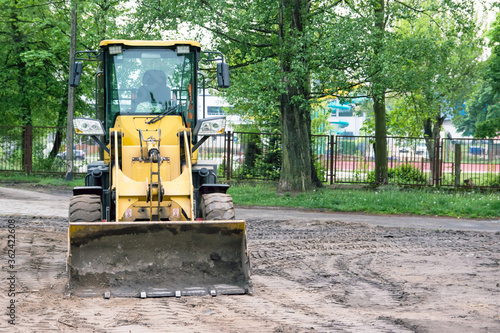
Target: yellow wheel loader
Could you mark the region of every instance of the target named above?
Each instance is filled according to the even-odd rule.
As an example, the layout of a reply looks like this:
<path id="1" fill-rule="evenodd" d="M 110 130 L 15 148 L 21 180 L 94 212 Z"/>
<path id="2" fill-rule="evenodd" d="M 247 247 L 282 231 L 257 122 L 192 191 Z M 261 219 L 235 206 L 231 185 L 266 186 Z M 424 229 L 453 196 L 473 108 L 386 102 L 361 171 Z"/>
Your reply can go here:
<path id="1" fill-rule="evenodd" d="M 197 111 L 198 81 L 201 61 L 217 61 L 217 82 L 222 89 L 229 86 L 228 66 L 219 52 L 202 52 L 199 43 L 191 41 L 149 41 L 105 40 L 100 43 L 100 50 L 77 52 L 70 76 L 70 86 L 78 87 L 82 71 L 82 60 L 98 61 L 96 77 L 96 119 L 75 118 L 73 123 L 77 134 L 90 136 L 102 147 L 103 160 L 88 164 L 85 186 L 74 188 L 69 209 L 69 247 L 67 265 L 69 279 L 67 287 L 67 294 L 83 296 L 126 297 L 154 297 L 194 295 L 243 294 L 252 292 L 249 257 L 247 249 L 245 221 L 235 220 L 233 204 L 226 185 L 217 184 L 217 165 L 205 164 L 197 160 L 197 148 L 210 136 L 224 134 L 225 117 L 198 118 Z"/>

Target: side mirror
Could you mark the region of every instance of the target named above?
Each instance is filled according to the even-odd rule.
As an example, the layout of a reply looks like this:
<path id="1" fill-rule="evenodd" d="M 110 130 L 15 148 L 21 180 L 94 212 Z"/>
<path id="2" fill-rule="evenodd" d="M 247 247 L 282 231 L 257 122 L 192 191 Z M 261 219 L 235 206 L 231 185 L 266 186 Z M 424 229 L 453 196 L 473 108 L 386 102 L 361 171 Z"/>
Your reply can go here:
<path id="1" fill-rule="evenodd" d="M 223 62 L 219 63 L 217 63 L 217 76 L 218 86 L 221 88 L 227 88 L 230 86 L 229 73 L 229 67 L 227 63 Z"/>
<path id="2" fill-rule="evenodd" d="M 82 72 L 83 64 L 82 62 L 74 62 L 70 74 L 69 85 L 72 87 L 78 87 L 80 82 Z"/>

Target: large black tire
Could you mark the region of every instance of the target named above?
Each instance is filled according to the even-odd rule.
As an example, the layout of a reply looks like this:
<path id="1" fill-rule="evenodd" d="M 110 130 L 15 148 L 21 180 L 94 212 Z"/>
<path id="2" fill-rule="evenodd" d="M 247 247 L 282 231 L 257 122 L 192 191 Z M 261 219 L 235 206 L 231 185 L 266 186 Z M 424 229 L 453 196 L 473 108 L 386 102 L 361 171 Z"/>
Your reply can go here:
<path id="1" fill-rule="evenodd" d="M 79 196 L 74 196 L 70 199 L 69 214 L 69 222 L 102 222 L 101 207 L 101 200 L 100 196 L 96 195 L 77 195 Z"/>
<path id="2" fill-rule="evenodd" d="M 200 206 L 201 217 L 205 220 L 234 220 L 235 216 L 234 207 L 231 195 L 222 193 L 211 193 L 202 195 L 201 199 Z"/>

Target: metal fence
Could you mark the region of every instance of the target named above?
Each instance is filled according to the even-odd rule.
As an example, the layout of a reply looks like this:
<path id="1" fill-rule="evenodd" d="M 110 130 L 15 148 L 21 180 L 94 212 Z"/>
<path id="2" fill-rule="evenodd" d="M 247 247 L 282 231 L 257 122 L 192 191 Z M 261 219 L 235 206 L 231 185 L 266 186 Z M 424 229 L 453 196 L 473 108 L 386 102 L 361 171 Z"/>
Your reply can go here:
<path id="1" fill-rule="evenodd" d="M 387 137 L 388 181 L 395 184 L 421 186 L 465 186 L 500 187 L 500 140 L 458 139 L 443 138 L 436 141 L 413 137 Z M 219 176 L 225 180 L 279 180 L 281 164 L 281 138 L 279 134 L 249 132 L 228 132 L 223 135 L 210 138 L 198 150 L 198 161 L 210 161 L 217 164 Z M 66 173 L 66 129 L 61 127 L 0 126 L 0 171 L 9 171 L 31 173 Z M 315 169 L 320 180 L 326 184 L 343 183 L 353 183 L 368 184 L 375 182 L 374 137 L 364 136 L 314 135 L 312 139 L 312 150 Z M 86 164 L 99 159 L 99 147 L 90 138 L 76 135 L 73 147 L 73 173 L 86 173 Z"/>
<path id="2" fill-rule="evenodd" d="M 7 171 L 31 173 L 66 173 L 66 128 L 60 127 L 5 126 L 0 126 L 0 171 Z M 99 147 L 88 137 L 79 136 L 75 138 L 73 146 L 73 173 L 86 173 L 86 165 L 91 162 L 99 159 Z"/>
<path id="3" fill-rule="evenodd" d="M 393 184 L 419 186 L 463 186 L 500 187 L 500 140 L 460 139 L 445 138 L 437 140 L 413 137 L 387 137 L 388 182 Z M 210 158 L 215 158 L 219 164 L 219 174 L 226 179 L 250 179 L 279 180 L 281 161 L 281 138 L 278 134 L 242 132 L 229 132 L 224 136 L 214 139 L 204 148 L 210 151 L 218 151 L 219 155 L 212 154 Z M 351 183 L 370 184 L 375 183 L 375 162 L 374 137 L 366 136 L 314 135 L 311 143 L 315 169 L 321 181 L 328 184 L 341 183 Z"/>

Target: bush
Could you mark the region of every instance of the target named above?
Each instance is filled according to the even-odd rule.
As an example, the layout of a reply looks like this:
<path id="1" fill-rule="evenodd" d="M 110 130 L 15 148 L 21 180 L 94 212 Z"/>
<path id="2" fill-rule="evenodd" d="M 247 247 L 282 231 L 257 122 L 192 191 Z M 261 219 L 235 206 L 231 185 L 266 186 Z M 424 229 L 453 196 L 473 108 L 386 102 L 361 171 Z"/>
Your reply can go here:
<path id="1" fill-rule="evenodd" d="M 275 180 L 279 179 L 281 164 L 281 146 L 279 138 L 276 136 L 272 136 L 264 143 L 259 136 L 256 135 L 251 137 L 245 148 L 243 164 L 235 170 L 234 175 L 239 175 L 238 178 L 243 179 L 247 178 L 256 179 L 260 179 Z"/>
<path id="2" fill-rule="evenodd" d="M 250 136 L 249 140 L 245 148 L 244 155 L 244 169 L 247 170 L 251 170 L 255 168 L 256 161 L 258 157 L 258 156 L 262 154 L 262 151 L 260 139 L 261 138 L 256 135 L 251 135 L 253 136 Z"/>
<path id="3" fill-rule="evenodd" d="M 328 180 L 328 171 L 326 166 L 325 163 L 322 163 L 321 156 L 322 155 L 317 156 L 319 155 L 314 156 L 313 154 L 313 161 L 317 176 L 320 181 L 324 182 Z"/>
<path id="4" fill-rule="evenodd" d="M 500 175 L 495 176 L 494 178 L 490 180 L 488 185 L 491 187 L 500 187 Z"/>
<path id="5" fill-rule="evenodd" d="M 403 165 L 398 165 L 393 168 L 388 168 L 388 177 L 389 183 L 398 184 L 426 184 L 427 178 L 421 170 L 414 166 L 410 164 L 401 164 Z M 370 171 L 367 178 L 370 183 L 375 183 L 375 171 Z"/>

